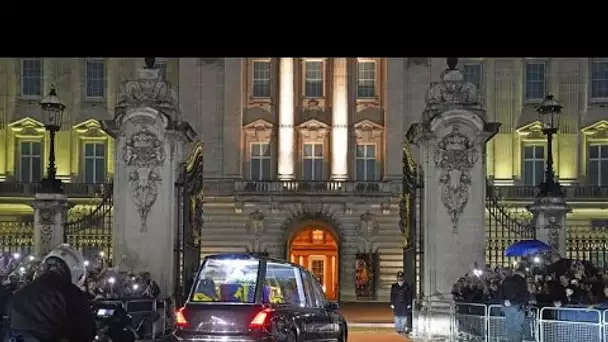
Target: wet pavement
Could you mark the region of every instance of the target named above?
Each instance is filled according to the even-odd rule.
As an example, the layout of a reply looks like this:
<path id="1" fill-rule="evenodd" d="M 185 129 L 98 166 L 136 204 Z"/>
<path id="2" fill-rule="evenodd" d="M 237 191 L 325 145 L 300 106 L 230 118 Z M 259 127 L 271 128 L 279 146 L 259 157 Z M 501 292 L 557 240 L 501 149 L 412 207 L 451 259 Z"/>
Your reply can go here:
<path id="1" fill-rule="evenodd" d="M 360 303 L 340 303 L 340 311 L 349 323 L 393 323 L 393 318 L 392 311 L 388 303 Z"/>

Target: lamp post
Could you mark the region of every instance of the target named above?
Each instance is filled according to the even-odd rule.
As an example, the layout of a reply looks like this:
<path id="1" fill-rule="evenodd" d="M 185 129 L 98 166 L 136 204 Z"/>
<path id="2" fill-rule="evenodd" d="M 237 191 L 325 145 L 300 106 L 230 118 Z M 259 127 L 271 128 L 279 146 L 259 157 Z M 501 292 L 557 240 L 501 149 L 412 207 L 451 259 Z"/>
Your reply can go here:
<path id="1" fill-rule="evenodd" d="M 553 135 L 558 133 L 559 118 L 563 107 L 557 102 L 552 94 L 548 94 L 537 110 L 539 114 L 540 118 L 543 123 L 543 128 L 542 132 L 547 136 L 547 146 L 548 150 L 547 155 L 547 164 L 545 174 L 545 180 L 540 185 L 540 192 L 538 196 L 556 196 L 563 197 L 563 193 L 560 185 L 558 181 L 556 181 L 553 165 L 553 158 L 552 147 Z"/>
<path id="2" fill-rule="evenodd" d="M 42 112 L 43 120 L 45 127 L 45 129 L 49 131 L 50 139 L 50 144 L 49 163 L 47 169 L 47 177 L 42 180 L 42 192 L 53 193 L 61 193 L 63 192 L 61 179 L 56 179 L 55 150 L 55 138 L 56 132 L 60 130 L 62 121 L 62 116 L 66 106 L 57 96 L 55 87 L 51 86 L 49 94 L 39 102 Z"/>

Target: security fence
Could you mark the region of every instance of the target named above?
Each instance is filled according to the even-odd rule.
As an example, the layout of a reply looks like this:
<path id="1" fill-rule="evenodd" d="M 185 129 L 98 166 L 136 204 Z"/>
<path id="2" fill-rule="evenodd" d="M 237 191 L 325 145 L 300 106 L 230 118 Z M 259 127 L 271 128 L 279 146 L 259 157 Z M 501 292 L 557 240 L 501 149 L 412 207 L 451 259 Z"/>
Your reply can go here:
<path id="1" fill-rule="evenodd" d="M 501 305 L 493 304 L 467 303 L 455 303 L 444 301 L 424 301 L 424 305 L 414 304 L 413 319 L 413 338 L 452 341 L 502 342 L 508 340 L 504 314 Z M 524 341 L 533 342 L 560 342 L 587 341 L 608 342 L 608 310 L 585 307 L 545 307 L 541 309 L 531 306 L 526 309 L 526 316 L 524 324 Z"/>

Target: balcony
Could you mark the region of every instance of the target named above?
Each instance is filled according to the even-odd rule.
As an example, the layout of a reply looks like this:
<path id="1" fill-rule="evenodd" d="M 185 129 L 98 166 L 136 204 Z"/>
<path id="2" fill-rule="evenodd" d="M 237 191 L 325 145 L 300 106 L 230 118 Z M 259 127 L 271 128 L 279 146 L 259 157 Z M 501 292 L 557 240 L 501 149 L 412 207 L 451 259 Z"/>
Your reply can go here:
<path id="1" fill-rule="evenodd" d="M 322 195 L 326 196 L 336 195 L 379 196 L 383 197 L 388 196 L 399 196 L 401 192 L 401 184 L 398 182 L 366 181 L 347 181 L 343 182 L 335 181 L 236 181 L 234 184 L 234 192 L 238 195 L 260 195 L 264 194 L 273 195 Z"/>
<path id="2" fill-rule="evenodd" d="M 101 196 L 108 185 L 101 183 L 63 183 L 64 189 L 64 193 L 71 198 L 89 198 Z M 40 190 L 40 183 L 7 182 L 0 182 L 0 197 L 32 197 Z"/>
<path id="3" fill-rule="evenodd" d="M 569 186 L 562 186 L 565 196 L 568 201 L 605 201 L 608 196 L 608 186 L 580 185 L 573 185 Z M 500 197 L 506 200 L 519 201 L 530 201 L 534 199 L 538 193 L 538 187 L 532 186 L 495 186 L 493 187 L 497 190 Z"/>

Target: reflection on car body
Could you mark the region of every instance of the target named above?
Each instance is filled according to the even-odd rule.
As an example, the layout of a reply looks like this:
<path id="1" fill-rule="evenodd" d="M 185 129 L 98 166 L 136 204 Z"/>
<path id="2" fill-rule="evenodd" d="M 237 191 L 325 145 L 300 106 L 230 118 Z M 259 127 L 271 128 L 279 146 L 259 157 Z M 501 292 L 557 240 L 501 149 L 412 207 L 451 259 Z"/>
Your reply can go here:
<path id="1" fill-rule="evenodd" d="M 347 333 L 347 325 L 342 315 L 337 310 L 339 305 L 327 301 L 319 283 L 307 270 L 288 262 L 255 256 L 248 254 L 226 254 L 209 256 L 203 262 L 186 304 L 176 312 L 176 329 L 172 338 L 181 341 L 314 341 L 346 341 Z"/>

